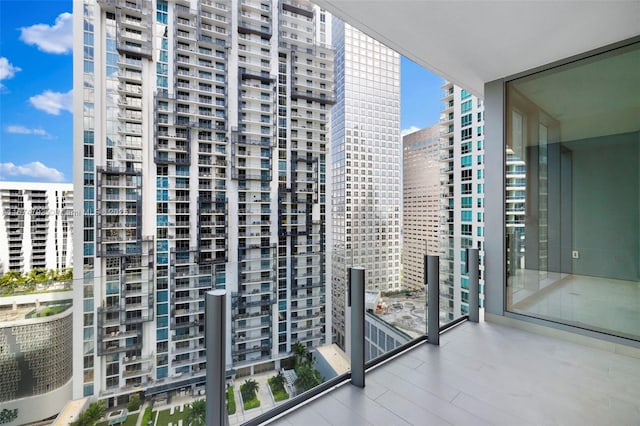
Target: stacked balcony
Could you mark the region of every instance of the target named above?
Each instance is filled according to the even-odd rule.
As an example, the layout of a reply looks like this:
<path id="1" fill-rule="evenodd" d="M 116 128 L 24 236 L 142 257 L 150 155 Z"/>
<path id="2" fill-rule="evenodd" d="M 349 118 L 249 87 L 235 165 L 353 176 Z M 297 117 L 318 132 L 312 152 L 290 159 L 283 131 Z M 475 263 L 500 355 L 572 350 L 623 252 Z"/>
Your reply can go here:
<path id="1" fill-rule="evenodd" d="M 171 346 L 170 365 L 176 374 L 198 374 L 204 367 L 204 310 L 205 294 L 214 286 L 212 265 L 199 262 L 201 253 L 197 248 L 180 245 L 172 249 L 170 259 L 170 294 L 172 305 L 170 316 Z"/>
<path id="2" fill-rule="evenodd" d="M 333 50 L 317 43 L 313 21 L 314 13 L 311 3 L 300 1 L 285 1 L 280 3 L 279 24 L 279 54 L 278 95 L 287 97 L 287 102 L 278 106 L 289 110 L 286 120 L 288 140 L 282 137 L 283 129 L 279 128 L 278 149 L 288 148 L 286 176 L 279 176 L 278 207 L 278 289 L 281 296 L 287 288 L 287 315 L 279 319 L 279 328 L 286 329 L 290 342 L 301 342 L 316 347 L 324 342 L 325 269 L 324 258 L 325 247 L 324 234 L 325 213 L 322 208 L 326 195 L 326 148 L 330 107 L 335 101 L 333 89 Z M 279 116 L 279 121 L 283 122 L 284 116 Z M 286 348 L 281 344 L 280 351 Z"/>
<path id="3" fill-rule="evenodd" d="M 35 269 L 46 269 L 46 241 L 48 229 L 48 203 L 44 191 L 29 191 L 28 193 L 31 206 L 30 223 L 32 249 L 31 250 L 31 266 Z"/>
<path id="4" fill-rule="evenodd" d="M 454 196 L 455 192 L 454 185 L 454 85 L 447 81 L 442 87 L 444 94 L 441 100 L 444 104 L 440 117 L 440 167 L 441 199 L 440 206 L 441 210 L 440 221 L 441 236 L 440 247 L 442 251 L 440 282 L 442 287 L 441 296 L 441 305 L 446 308 L 445 316 L 450 317 L 454 314 L 450 302 L 453 298 L 454 256 L 453 238 L 454 234 Z"/>
<path id="5" fill-rule="evenodd" d="M 272 38 L 272 20 L 271 9 L 268 4 L 263 5 L 259 2 L 248 0 L 239 1 L 238 26 L 238 33 L 246 35 L 256 35 L 261 38 L 268 39 Z"/>
<path id="6" fill-rule="evenodd" d="M 199 264 L 220 263 L 224 263 L 227 259 L 227 249 L 226 245 L 227 231 L 227 207 L 226 200 L 223 195 L 218 198 L 205 196 L 200 196 L 198 200 L 199 207 L 198 212 L 198 238 Z"/>
<path id="7" fill-rule="evenodd" d="M 245 283 L 239 293 L 232 293 L 232 308 L 237 313 L 234 317 L 232 345 L 232 356 L 234 364 L 239 366 L 271 358 L 272 350 L 272 335 L 271 324 L 272 306 L 276 303 L 275 294 L 272 289 L 273 275 L 273 269 L 270 265 L 263 270 L 251 271 L 250 260 L 246 260 L 241 268 L 240 274 Z M 264 259 L 258 261 L 264 263 Z"/>
<path id="8" fill-rule="evenodd" d="M 113 273 L 106 276 L 104 285 L 110 289 L 108 294 L 116 296 L 107 297 L 101 306 L 97 308 L 98 356 L 135 351 L 139 354 L 142 348 L 142 323 L 152 321 L 154 317 L 153 305 L 154 301 L 153 278 L 153 273 L 150 267 L 149 258 L 154 255 L 151 253 L 143 256 L 135 256 L 123 257 L 115 262 L 120 266 L 120 274 L 116 268 Z M 128 364 L 135 368 L 137 363 L 129 359 Z"/>
<path id="9" fill-rule="evenodd" d="M 151 59 L 151 18 L 150 3 L 142 1 L 132 1 L 128 0 L 119 2 L 118 6 L 115 10 L 117 15 L 117 31 L 116 44 L 118 52 L 122 54 L 132 54 Z"/>
<path id="10" fill-rule="evenodd" d="M 8 263 L 8 271 L 18 271 L 22 272 L 24 269 L 24 264 L 22 244 L 24 229 L 24 223 L 25 215 L 23 214 L 24 206 L 22 191 L 14 190 L 2 191 L 2 210 L 6 224 L 9 256 Z"/>
<path id="11" fill-rule="evenodd" d="M 129 171 L 120 169 L 98 168 L 97 202 L 96 207 L 101 214 L 96 215 L 98 234 L 96 239 L 97 245 L 97 255 L 101 257 L 137 255 L 142 254 L 141 217 L 142 200 L 141 193 L 142 178 L 139 172 Z"/>
<path id="12" fill-rule="evenodd" d="M 237 35 L 238 39 L 238 128 L 231 128 L 231 150 L 230 177 L 238 187 L 238 287 L 232 298 L 233 324 L 232 356 L 235 365 L 242 365 L 273 358 L 271 326 L 275 297 L 275 261 L 276 245 L 271 239 L 273 226 L 271 222 L 272 204 L 271 186 L 274 165 L 272 161 L 275 131 L 274 108 L 274 94 L 275 79 L 272 74 L 271 40 L 273 32 L 271 3 L 254 0 L 243 0 L 238 3 Z"/>

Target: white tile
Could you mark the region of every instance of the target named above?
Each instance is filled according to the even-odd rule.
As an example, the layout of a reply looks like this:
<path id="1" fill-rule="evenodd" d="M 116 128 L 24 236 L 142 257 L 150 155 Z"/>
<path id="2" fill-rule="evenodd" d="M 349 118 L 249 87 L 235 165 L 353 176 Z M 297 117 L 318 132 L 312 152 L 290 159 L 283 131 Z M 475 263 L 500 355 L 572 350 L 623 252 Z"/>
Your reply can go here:
<path id="1" fill-rule="evenodd" d="M 394 413 L 410 424 L 415 425 L 427 425 L 431 426 L 446 425 L 452 424 L 430 412 L 419 405 L 407 400 L 402 396 L 391 391 L 387 392 L 377 399 L 377 402 L 387 407 Z"/>
<path id="2" fill-rule="evenodd" d="M 364 390 L 349 385 L 343 386 L 286 417 L 291 424 L 307 426 L 331 424 L 341 425 L 380 424 L 388 425 L 409 423 L 413 425 L 450 424 L 477 425 L 486 424 L 509 425 L 545 425 L 549 424 L 576 425 L 594 424 L 603 425 L 640 425 L 640 360 L 614 353 L 493 323 L 463 324 L 447 334 L 445 346 L 422 345 L 368 373 Z"/>

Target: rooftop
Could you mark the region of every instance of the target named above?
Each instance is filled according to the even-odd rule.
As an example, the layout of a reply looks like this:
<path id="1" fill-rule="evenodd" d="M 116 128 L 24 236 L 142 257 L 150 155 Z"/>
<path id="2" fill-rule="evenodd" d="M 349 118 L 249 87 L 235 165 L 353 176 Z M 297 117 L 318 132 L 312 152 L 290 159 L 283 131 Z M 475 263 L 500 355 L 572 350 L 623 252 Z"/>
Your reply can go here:
<path id="1" fill-rule="evenodd" d="M 418 297 L 402 296 L 389 296 L 381 297 L 377 302 L 377 308 L 374 312 L 377 317 L 380 318 L 397 329 L 407 334 L 413 338 L 416 338 L 425 334 L 426 326 L 426 298 L 424 293 L 419 293 Z"/>
<path id="2" fill-rule="evenodd" d="M 334 344 L 327 345 L 318 347 L 315 349 L 318 354 L 322 356 L 333 369 L 339 375 L 346 373 L 350 370 L 350 362 L 348 358 L 342 350 L 334 343 Z"/>
<path id="3" fill-rule="evenodd" d="M 68 309 L 71 305 L 71 300 L 66 300 L 68 301 L 58 303 L 43 305 L 36 304 L 28 305 L 18 305 L 15 309 L 4 307 L 0 310 L 0 324 L 4 327 L 14 325 L 13 322 L 23 320 L 41 318 L 58 314 Z"/>

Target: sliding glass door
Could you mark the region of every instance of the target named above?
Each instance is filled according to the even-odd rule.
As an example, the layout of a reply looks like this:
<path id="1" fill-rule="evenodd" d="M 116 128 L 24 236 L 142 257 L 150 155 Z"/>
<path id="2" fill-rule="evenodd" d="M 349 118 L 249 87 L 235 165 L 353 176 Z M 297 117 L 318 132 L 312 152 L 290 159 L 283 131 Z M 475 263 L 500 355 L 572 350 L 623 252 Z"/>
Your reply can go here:
<path id="1" fill-rule="evenodd" d="M 505 215 L 507 250 L 506 310 L 640 341 L 640 44 L 636 44 L 507 82 Z"/>

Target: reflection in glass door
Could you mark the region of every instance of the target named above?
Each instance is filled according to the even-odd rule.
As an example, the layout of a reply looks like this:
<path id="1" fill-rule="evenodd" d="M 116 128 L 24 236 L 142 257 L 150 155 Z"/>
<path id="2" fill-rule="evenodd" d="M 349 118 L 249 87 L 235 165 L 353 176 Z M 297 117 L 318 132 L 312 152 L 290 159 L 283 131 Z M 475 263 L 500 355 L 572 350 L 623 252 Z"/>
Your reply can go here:
<path id="1" fill-rule="evenodd" d="M 506 311 L 640 341 L 640 121 L 636 118 L 640 104 L 640 42 L 507 82 L 505 193 L 505 221 L 507 241 Z"/>

